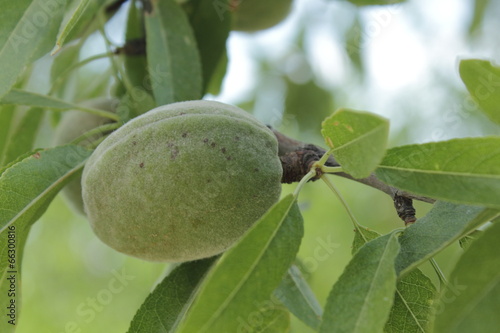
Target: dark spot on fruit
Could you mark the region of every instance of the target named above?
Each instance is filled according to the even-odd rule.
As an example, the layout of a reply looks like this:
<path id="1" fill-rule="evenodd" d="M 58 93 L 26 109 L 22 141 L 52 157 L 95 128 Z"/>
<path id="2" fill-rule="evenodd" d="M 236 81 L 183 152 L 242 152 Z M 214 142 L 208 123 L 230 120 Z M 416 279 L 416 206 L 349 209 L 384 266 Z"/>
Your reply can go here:
<path id="1" fill-rule="evenodd" d="M 206 138 L 202 141 L 205 143 L 208 143 L 209 139 L 208 141 L 208 138 Z"/>
<path id="2" fill-rule="evenodd" d="M 174 143 L 170 142 L 168 142 L 167 145 L 168 148 L 170 148 L 174 147 Z"/>
<path id="3" fill-rule="evenodd" d="M 232 157 L 231 156 L 227 156 L 226 158 L 228 161 L 232 160 Z"/>
<path id="4" fill-rule="evenodd" d="M 206 179 L 208 180 L 205 182 L 210 183 L 213 181 L 211 179 Z"/>
<path id="5" fill-rule="evenodd" d="M 182 134 L 182 137 L 185 138 L 187 137 L 188 133 L 186 132 Z"/>
<path id="6" fill-rule="evenodd" d="M 259 170 L 260 169 L 256 168 L 255 167 L 254 172 L 259 172 Z"/>
<path id="7" fill-rule="evenodd" d="M 142 162 L 139 164 L 140 168 L 143 168 L 144 166 L 144 162 Z"/>
<path id="8" fill-rule="evenodd" d="M 170 156 L 172 160 L 175 160 L 179 152 L 178 148 L 176 147 L 174 147 L 171 152 L 171 155 Z"/>
<path id="9" fill-rule="evenodd" d="M 210 146 L 213 148 L 217 145 L 216 144 L 215 142 L 212 142 Z"/>
<path id="10" fill-rule="evenodd" d="M 135 146 L 137 143 L 138 142 L 134 141 L 131 143 Z"/>
<path id="11" fill-rule="evenodd" d="M 240 137 L 239 136 L 235 136 L 235 140 L 238 141 L 240 140 Z"/>
<path id="12" fill-rule="evenodd" d="M 224 146 L 222 149 L 221 147 L 221 151 L 224 155 L 226 153 L 226 149 Z"/>
<path id="13" fill-rule="evenodd" d="M 180 112 L 179 115 L 185 115 L 187 113 L 183 112 Z"/>

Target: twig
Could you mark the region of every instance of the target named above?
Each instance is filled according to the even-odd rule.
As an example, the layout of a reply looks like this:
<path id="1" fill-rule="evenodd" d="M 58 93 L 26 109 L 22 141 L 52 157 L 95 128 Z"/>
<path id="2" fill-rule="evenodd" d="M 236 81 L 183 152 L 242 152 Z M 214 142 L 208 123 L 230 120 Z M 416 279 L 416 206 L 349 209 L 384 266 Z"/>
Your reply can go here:
<path id="1" fill-rule="evenodd" d="M 308 144 L 288 137 L 270 127 L 274 133 L 278 140 L 278 151 L 283 167 L 283 174 L 282 183 L 290 183 L 300 181 L 310 170 L 314 163 L 320 159 L 326 152 L 326 150 L 313 144 Z M 409 224 L 416 221 L 415 214 L 415 210 L 413 206 L 412 200 L 418 200 L 423 202 L 434 203 L 435 199 L 410 193 L 385 184 L 373 174 L 366 178 L 357 179 L 346 173 L 342 172 L 335 172 L 334 175 L 353 180 L 377 189 L 389 195 L 393 200 L 398 214 L 405 224 Z M 331 167 L 339 167 L 340 165 L 331 154 L 324 166 Z M 317 176 L 310 180 L 315 181 L 321 177 L 322 173 L 317 173 Z"/>
<path id="2" fill-rule="evenodd" d="M 279 145 L 279 149 L 278 153 L 281 158 L 295 154 L 308 157 L 306 160 L 312 165 L 312 159 L 316 156 L 321 157 L 327 150 L 312 144 L 308 144 L 288 137 L 284 135 L 276 130 L 271 128 L 278 140 Z M 348 174 L 343 172 L 333 174 L 338 176 L 356 181 L 377 189 L 389 195 L 394 199 L 396 195 L 407 198 L 421 201 L 429 203 L 434 203 L 435 199 L 423 196 L 416 195 L 396 188 L 388 185 L 384 183 L 373 174 L 366 178 L 357 179 Z M 336 167 L 340 166 L 333 156 L 330 156 L 325 165 L 327 166 Z M 296 177 L 299 181 L 300 180 L 304 176 Z M 305 171 L 304 175 L 310 170 L 303 170 Z M 300 168 L 295 168 L 295 170 L 300 170 Z"/>

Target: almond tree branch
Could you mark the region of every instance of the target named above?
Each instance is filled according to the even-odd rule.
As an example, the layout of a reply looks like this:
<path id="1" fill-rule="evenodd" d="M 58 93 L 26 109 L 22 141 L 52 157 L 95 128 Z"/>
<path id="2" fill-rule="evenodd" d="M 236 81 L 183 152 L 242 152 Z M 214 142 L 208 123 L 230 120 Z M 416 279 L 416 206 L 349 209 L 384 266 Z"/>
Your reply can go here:
<path id="1" fill-rule="evenodd" d="M 278 153 L 282 162 L 283 168 L 283 174 L 282 183 L 291 183 L 300 181 L 304 175 L 308 173 L 313 164 L 321 158 L 326 152 L 326 150 L 313 144 L 308 144 L 288 137 L 270 127 L 278 139 L 279 147 Z M 410 193 L 385 184 L 373 174 L 365 178 L 357 179 L 346 173 L 342 172 L 332 174 L 356 181 L 377 189 L 387 194 L 393 199 L 396 210 L 401 219 L 407 224 L 415 222 L 415 210 L 412 204 L 412 200 L 417 200 L 429 203 L 434 203 L 435 199 Z M 330 155 L 325 165 L 335 167 L 340 166 L 333 156 Z M 312 181 L 319 179 L 322 173 L 319 173 Z"/>

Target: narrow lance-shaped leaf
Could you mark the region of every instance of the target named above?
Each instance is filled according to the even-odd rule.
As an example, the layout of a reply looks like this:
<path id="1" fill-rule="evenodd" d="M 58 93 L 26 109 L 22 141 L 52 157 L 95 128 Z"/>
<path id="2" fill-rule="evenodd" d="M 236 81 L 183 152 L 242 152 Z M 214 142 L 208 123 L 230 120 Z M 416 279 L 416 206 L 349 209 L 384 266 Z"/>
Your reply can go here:
<path id="1" fill-rule="evenodd" d="M 134 48 L 138 51 L 131 54 L 123 54 L 126 73 L 130 84 L 136 89 L 137 88 L 147 90 L 146 79 L 148 74 L 147 71 L 147 58 L 144 51 L 145 45 L 145 40 L 144 17 L 141 10 L 137 6 L 136 1 L 132 1 L 130 5 L 127 17 L 127 22 L 125 35 L 126 43 L 130 46 L 130 50 Z M 142 50 L 143 54 L 139 51 Z"/>
<path id="2" fill-rule="evenodd" d="M 396 269 L 399 275 L 407 273 L 412 269 L 433 256 L 452 243 L 479 226 L 492 219 L 500 214 L 498 210 L 474 206 L 457 205 L 452 203 L 442 202 L 437 202 L 428 214 L 406 229 L 400 237 L 401 250 L 396 260 Z"/>
<path id="3" fill-rule="evenodd" d="M 497 332 L 500 325 L 500 317 L 497 312 L 500 307 L 500 257 L 497 250 L 500 237 L 500 224 L 494 224 L 472 243 L 459 260 L 450 276 L 449 283 L 441 295 L 440 300 L 436 303 L 435 308 L 437 315 L 434 325 L 434 332 L 446 333 L 479 332 Z"/>
<path id="4" fill-rule="evenodd" d="M 144 16 L 141 9 L 135 4 L 139 1 L 133 1 L 130 5 L 127 18 L 126 35 L 126 42 L 129 46 L 129 49 L 134 49 L 139 52 L 131 52 L 132 54 L 125 53 L 123 56 L 127 83 L 123 86 L 124 90 L 120 95 L 124 94 L 117 109 L 117 112 L 123 122 L 127 121 L 154 108 L 156 105 L 152 95 L 150 82 L 148 82 L 148 65 L 146 53 L 141 54 L 140 50 L 145 48 L 145 38 Z"/>
<path id="5" fill-rule="evenodd" d="M 185 316 L 178 324 L 176 333 L 236 332 L 240 330 L 265 331 L 263 325 L 268 325 L 266 314 L 280 308 L 280 302 L 272 297 L 272 293 L 280 283 L 295 257 L 298 250 L 303 233 L 302 219 L 294 196 L 288 195 L 270 209 L 245 235 L 236 245 L 227 251 L 210 271 L 200 287 L 199 293 Z M 257 317 L 264 320 L 260 321 L 253 319 Z"/>
<path id="6" fill-rule="evenodd" d="M 318 329 L 321 322 L 321 318 L 323 311 L 313 292 L 306 281 L 303 277 L 298 267 L 293 265 L 288 271 L 285 277 L 279 286 L 275 291 L 274 294 L 296 317 L 309 326 L 314 329 Z"/>
<path id="7" fill-rule="evenodd" d="M 0 276 L 4 277 L 0 281 L 0 289 L 1 295 L 0 304 L 5 310 L 9 306 L 14 307 L 12 314 L 9 309 L 9 319 L 0 321 L 0 332 L 13 332 L 19 316 L 20 290 L 22 255 L 30 227 L 45 211 L 59 190 L 70 180 L 82 171 L 84 162 L 91 152 L 81 147 L 75 146 L 63 146 L 55 148 L 39 151 L 32 153 L 26 157 L 12 163 L 0 171 Z M 10 324 L 8 320 L 14 320 Z"/>
<path id="8" fill-rule="evenodd" d="M 19 222 L 23 224 L 29 224 L 35 222 L 44 212 L 53 198 L 70 178 L 81 172 L 85 161 L 92 152 L 80 146 L 68 145 L 35 152 L 30 156 L 8 166 L 0 176 L 0 232 L 15 222 Z"/>
<path id="9" fill-rule="evenodd" d="M 221 11 L 217 6 L 220 5 L 229 7 L 229 0 L 221 0 L 216 6 L 213 0 L 201 0 L 193 3 L 194 8 L 193 12 L 190 16 L 190 21 L 194 32 L 200 55 L 203 74 L 203 90 L 206 91 L 212 77 L 216 71 L 226 52 L 226 41 L 229 36 L 232 21 L 231 12 L 228 10 Z"/>
<path id="10" fill-rule="evenodd" d="M 33 60 L 41 56 L 50 50 L 52 39 L 55 35 L 62 19 L 62 12 L 66 4 L 66 0 L 55 1 L 37 0 L 21 0 L 17 1 L 6 1 L 2 2 L 2 19 L 0 19 L 0 72 L 2 75 L 0 82 L 0 99 L 10 90 L 27 65 Z"/>
<path id="11" fill-rule="evenodd" d="M 393 302 L 396 285 L 396 274 L 394 266 L 394 261 L 399 250 L 399 245 L 396 233 L 391 233 L 369 242 L 358 250 L 332 289 L 327 301 L 320 330 L 321 333 L 341 332 L 358 333 L 365 332 L 369 333 L 382 332 Z"/>
<path id="12" fill-rule="evenodd" d="M 474 12 L 472 20 L 470 23 L 469 28 L 469 34 L 472 35 L 476 34 L 479 31 L 485 17 L 486 10 L 487 10 L 491 2 L 491 0 L 474 0 Z"/>
<path id="13" fill-rule="evenodd" d="M 16 111 L 14 106 L 0 106 L 0 169 L 8 163 L 6 157 L 7 147 L 11 138 L 11 134 L 14 130 L 14 116 Z"/>
<path id="14" fill-rule="evenodd" d="M 152 89 L 157 105 L 162 105 L 180 101 L 195 100 L 202 98 L 202 72 L 196 42 L 186 14 L 175 0 L 150 0 L 144 1 L 146 20 L 146 49 L 148 61 L 148 66 Z"/>
<path id="15" fill-rule="evenodd" d="M 112 113 L 106 111 L 78 105 L 53 97 L 22 90 L 13 89 L 0 101 L 0 105 L 4 104 L 9 105 L 24 105 L 42 108 L 47 108 L 59 110 L 62 109 L 75 109 L 84 110 L 88 112 L 117 120 L 118 117 Z"/>
<path id="16" fill-rule="evenodd" d="M 79 0 L 74 2 L 67 9 L 61 25 L 59 28 L 57 36 L 52 44 L 53 49 L 52 54 L 54 54 L 70 42 L 78 38 L 87 36 L 101 25 L 99 16 L 101 16 L 99 12 L 106 8 L 107 5 L 112 3 L 116 0 Z M 117 11 L 115 10 L 110 12 L 104 11 L 103 17 L 105 21 Z"/>
<path id="17" fill-rule="evenodd" d="M 436 290 L 431 280 L 417 268 L 416 268 L 398 280 L 394 297 L 394 301 L 387 322 L 385 323 L 384 332 L 391 333 L 419 332 L 426 333 L 432 313 L 432 309 L 431 305 L 436 296 Z M 363 228 L 356 231 L 353 243 L 353 251 L 354 253 L 365 243 L 380 236 L 377 232 Z"/>
<path id="18" fill-rule="evenodd" d="M 442 200 L 465 204 L 486 206 L 500 209 L 500 137 L 478 137 L 474 138 L 453 139 L 449 141 L 403 146 L 390 149 L 379 167 L 376 171 L 376 175 L 384 182 L 400 189 Z"/>
<path id="19" fill-rule="evenodd" d="M 469 92 L 471 95 L 491 121 L 500 124 L 500 67 L 493 66 L 489 61 L 474 59 L 469 59 L 460 61 L 460 75 Z"/>
<path id="20" fill-rule="evenodd" d="M 375 169 L 382 159 L 385 153 L 387 144 L 389 129 L 389 122 L 385 118 L 366 112 L 357 111 L 346 109 L 339 109 L 331 116 L 324 121 L 322 125 L 322 134 L 326 142 L 330 148 L 334 148 L 333 154 L 342 167 L 344 171 L 356 178 L 361 178 L 368 177 Z"/>
<path id="21" fill-rule="evenodd" d="M 204 260 L 188 262 L 182 264 L 174 269 L 154 290 L 146 299 L 132 320 L 128 333 L 147 333 L 170 332 L 174 323 L 177 319 L 188 307 L 198 285 L 215 260 L 215 258 L 204 259 Z"/>
<path id="22" fill-rule="evenodd" d="M 55 54 L 62 46 L 66 40 L 71 31 L 75 28 L 76 24 L 81 20 L 88 8 L 90 3 L 95 2 L 90 0 L 80 0 L 73 10 L 68 13 L 70 13 L 65 19 L 62 25 L 61 24 L 61 29 L 58 35 L 55 48 L 51 54 Z"/>
<path id="23" fill-rule="evenodd" d="M 20 120 L 18 124 L 11 134 L 6 149 L 3 161 L 3 164 L 7 164 L 13 161 L 23 154 L 24 154 L 34 149 L 34 144 L 43 115 L 43 111 L 36 108 L 32 108 L 26 112 Z"/>
<path id="24" fill-rule="evenodd" d="M 80 43 L 79 44 L 71 45 L 65 48 L 55 56 L 51 67 L 50 76 L 51 82 L 52 84 L 62 76 L 70 66 L 74 64 L 78 61 L 79 54 L 81 47 Z M 64 91 L 66 85 L 61 85 L 58 91 Z"/>

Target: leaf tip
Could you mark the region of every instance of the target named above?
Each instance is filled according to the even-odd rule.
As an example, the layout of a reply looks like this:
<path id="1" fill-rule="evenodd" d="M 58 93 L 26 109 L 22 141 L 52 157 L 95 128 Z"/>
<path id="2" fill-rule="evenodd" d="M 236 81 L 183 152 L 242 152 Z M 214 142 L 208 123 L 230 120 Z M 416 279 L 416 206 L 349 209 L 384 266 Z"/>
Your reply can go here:
<path id="1" fill-rule="evenodd" d="M 53 56 L 61 50 L 61 43 L 59 42 L 57 42 L 54 48 L 51 52 L 50 55 Z"/>

